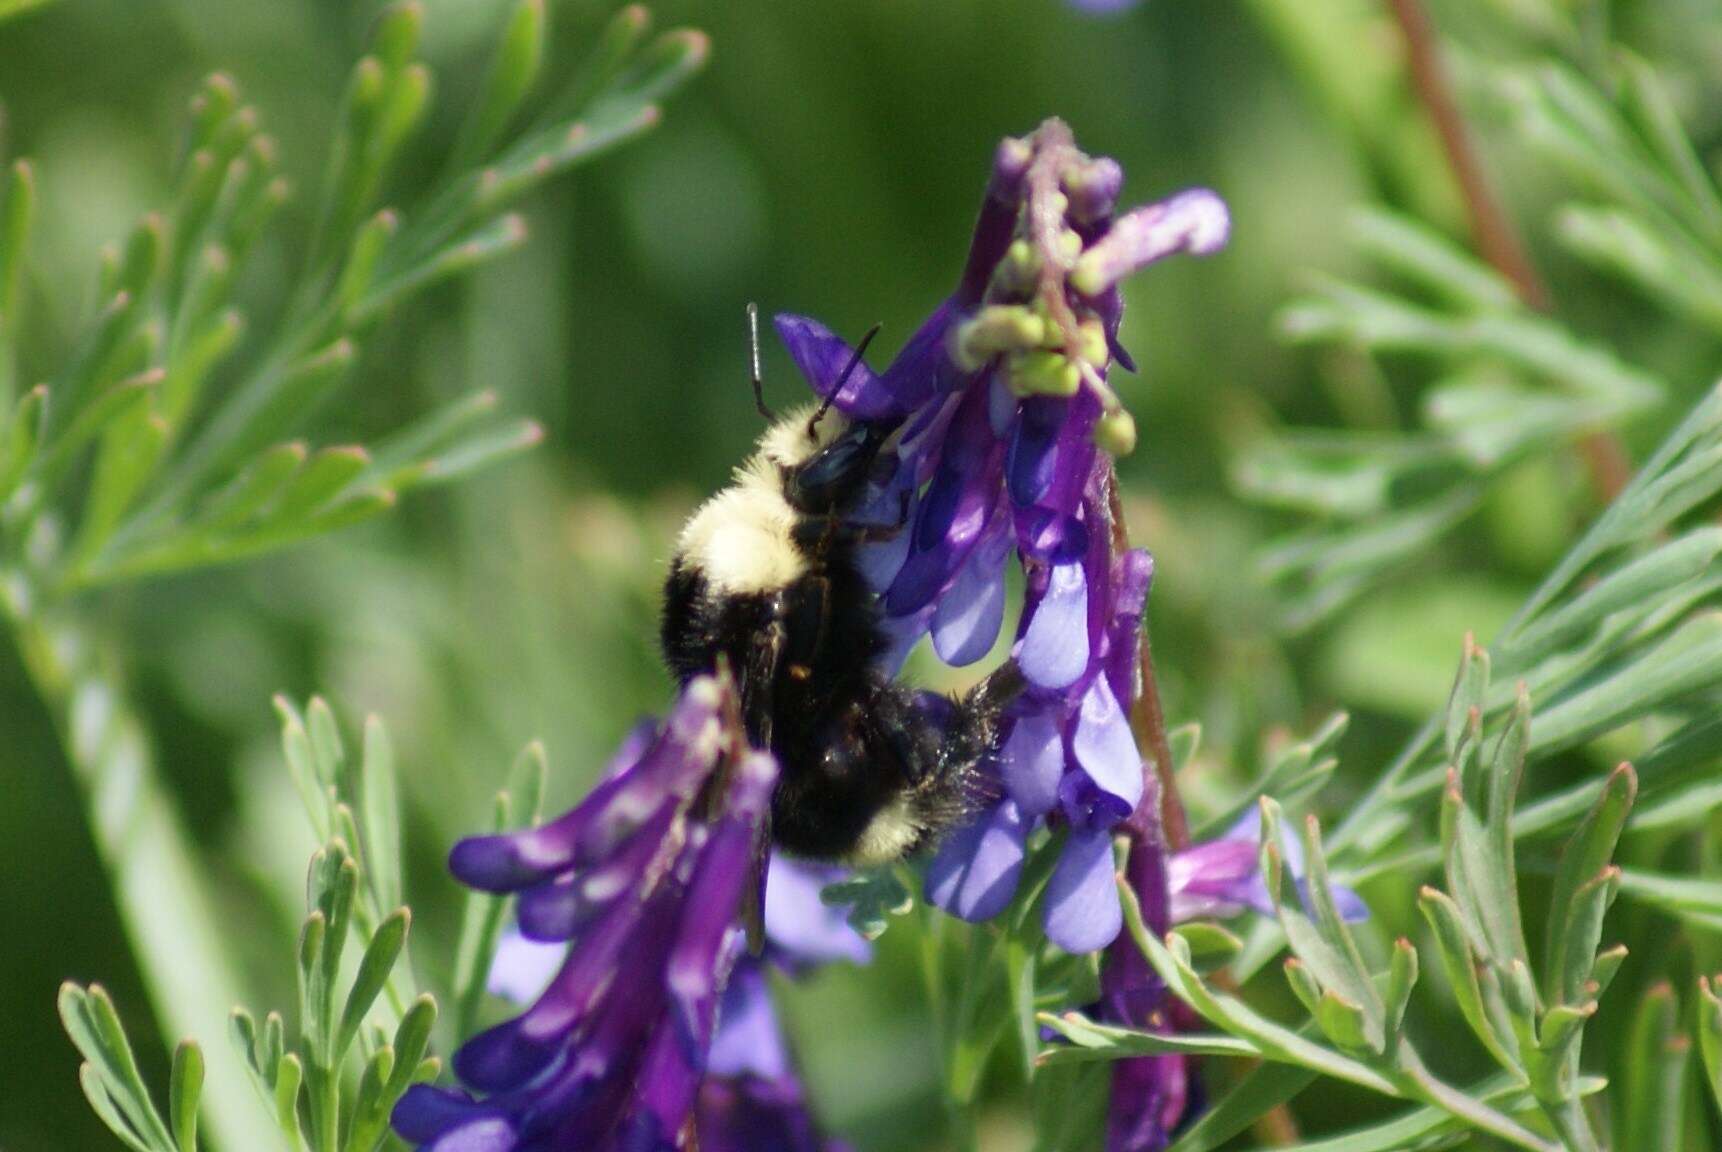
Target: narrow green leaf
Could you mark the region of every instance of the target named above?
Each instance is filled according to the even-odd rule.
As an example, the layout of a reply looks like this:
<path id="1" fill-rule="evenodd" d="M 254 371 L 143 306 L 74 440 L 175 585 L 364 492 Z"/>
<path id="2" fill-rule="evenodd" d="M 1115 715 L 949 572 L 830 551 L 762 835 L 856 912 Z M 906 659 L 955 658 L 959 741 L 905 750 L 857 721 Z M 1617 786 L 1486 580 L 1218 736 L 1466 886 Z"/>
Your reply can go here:
<path id="1" fill-rule="evenodd" d="M 1387 1040 L 1387 1054 L 1391 1056 L 1397 1048 L 1402 1037 L 1403 1023 L 1411 992 L 1419 979 L 1420 969 L 1418 953 L 1408 939 L 1401 937 L 1395 941 L 1390 959 L 1387 985 L 1384 996 L 1385 1010 L 1385 1033 Z"/>
<path id="2" fill-rule="evenodd" d="M 165 449 L 169 432 L 167 423 L 143 406 L 136 406 L 113 424 L 104 437 L 96 459 L 76 539 L 71 549 L 72 564 L 78 568 L 90 563 L 111 538 L 154 473 Z"/>
<path id="3" fill-rule="evenodd" d="M 1068 1041 L 1073 1047 L 1054 1047 L 1043 1050 L 1035 1063 L 1040 1065 L 1125 1059 L 1136 1056 L 1176 1053 L 1194 1056 L 1228 1056 L 1251 1059 L 1258 1055 L 1256 1048 L 1246 1041 L 1223 1035 L 1180 1033 L 1161 1033 L 1123 1028 L 1096 1023 L 1079 1013 L 1069 1012 L 1063 1014 L 1039 1013 L 1036 1021 Z"/>
<path id="4" fill-rule="evenodd" d="M 1360 250 L 1378 263 L 1445 297 L 1449 302 L 1469 310 L 1517 310 L 1520 306 L 1516 291 L 1499 274 L 1448 239 L 1414 218 L 1377 209 L 1367 209 L 1352 216 L 1349 229 Z"/>
<path id="5" fill-rule="evenodd" d="M 1722 550 L 1722 528 L 1708 527 L 1688 532 L 1607 575 L 1561 608 L 1544 616 L 1507 638 L 1501 646 L 1501 660 L 1514 668 L 1524 668 L 1561 645 L 1574 640 L 1615 612 L 1653 603 L 1679 587 L 1703 575 Z"/>
<path id="6" fill-rule="evenodd" d="M 37 385 L 21 397 L 8 416 L 0 443 L 0 497 L 1 504 L 13 494 L 34 460 L 45 428 L 49 393 L 46 385 Z"/>
<path id="7" fill-rule="evenodd" d="M 369 457 L 362 447 L 354 445 L 327 448 L 316 452 L 302 469 L 295 473 L 282 490 L 279 501 L 265 516 L 266 522 L 273 525 L 291 524 L 304 520 L 336 500 L 369 465 Z"/>
<path id="8" fill-rule="evenodd" d="M 298 1146 L 300 1139 L 300 1129 L 298 1117 L 300 1090 L 304 1080 L 303 1064 L 297 1054 L 289 1053 L 281 1058 L 275 1085 L 274 1101 L 276 1123 L 292 1146 Z"/>
<path id="9" fill-rule="evenodd" d="M 79 1068 L 79 1080 L 85 1096 L 92 1109 L 114 1135 L 136 1152 L 167 1152 L 165 1150 L 147 1143 L 116 1106 L 109 1092 L 103 1077 L 91 1062 L 83 1062 Z"/>
<path id="10" fill-rule="evenodd" d="M 1444 729 L 1448 762 L 1457 763 L 1459 743 L 1471 722 L 1472 713 L 1480 715 L 1484 707 L 1484 696 L 1489 686 L 1490 676 L 1490 658 L 1488 652 L 1477 644 L 1472 635 L 1467 634 L 1464 639 L 1461 661 L 1447 704 Z"/>
<path id="11" fill-rule="evenodd" d="M 1438 953 L 1461 1014 L 1479 1040 L 1503 1068 L 1517 1068 L 1518 1061 L 1494 1027 L 1484 1003 L 1469 939 L 1457 907 L 1451 898 L 1426 885 L 1420 892 L 1419 905 L 1432 930 Z"/>
<path id="12" fill-rule="evenodd" d="M 1167 1152 L 1214 1152 L 1265 1115 L 1291 1100 L 1319 1077 L 1316 1071 L 1291 1065 L 1263 1063 L 1248 1072 L 1217 1101 L 1178 1136 Z"/>
<path id="13" fill-rule="evenodd" d="M 1651 986 L 1640 1000 L 1625 1042 L 1616 1053 L 1612 1117 L 1615 1148 L 1625 1149 L 1636 1147 L 1671 1149 L 1684 1147 L 1680 1134 L 1684 1071 L 1691 1044 L 1679 1031 L 1679 1005 L 1671 986 L 1664 982 Z"/>
<path id="14" fill-rule="evenodd" d="M 368 875 L 378 906 L 385 908 L 398 905 L 401 897 L 401 854 L 396 772 L 392 744 L 381 720 L 373 714 L 366 719 L 362 757 L 360 800 Z"/>
<path id="15" fill-rule="evenodd" d="M 21 159 L 11 165 L 5 187 L 4 200 L 0 202 L 0 333 L 15 330 L 22 281 L 36 210 L 36 186 L 34 170 L 29 161 Z"/>
<path id="16" fill-rule="evenodd" d="M 478 98 L 471 107 L 451 164 L 455 170 L 463 169 L 487 154 L 505 134 L 537 80 L 542 67 L 546 34 L 546 14 L 543 0 L 518 0 L 509 15 Z"/>
<path id="17" fill-rule="evenodd" d="M 1623 764 L 1610 773 L 1595 804 L 1565 844 L 1556 865 L 1545 938 L 1545 954 L 1548 958 L 1544 994 L 1549 1003 L 1571 1003 L 1590 975 L 1591 957 L 1585 954 L 1582 967 L 1576 971 L 1567 970 L 1560 960 L 1568 954 L 1564 942 L 1578 904 L 1578 891 L 1607 867 L 1631 811 L 1638 783 L 1630 765 Z"/>
<path id="18" fill-rule="evenodd" d="M 172 1065 L 169 1090 L 170 1122 L 175 1142 L 180 1152 L 196 1152 L 198 1111 L 205 1075 L 204 1059 L 200 1048 L 195 1041 L 185 1040 L 176 1047 Z"/>
<path id="19" fill-rule="evenodd" d="M 372 1004 L 385 986 L 406 942 L 411 918 L 407 909 L 399 908 L 387 916 L 379 926 L 366 949 L 343 1009 L 335 1046 L 336 1054 L 347 1052 L 358 1035 L 359 1029 Z"/>
<path id="20" fill-rule="evenodd" d="M 1572 907 L 1556 952 L 1549 959 L 1550 966 L 1558 971 L 1559 1004 L 1577 1005 L 1592 999 L 1584 987 L 1594 969 L 1604 921 L 1607 912 L 1622 885 L 1621 873 L 1617 867 L 1609 866 L 1573 892 Z"/>
<path id="21" fill-rule="evenodd" d="M 1718 996 L 1718 989 L 1722 987 L 1722 978 L 1714 979 L 1702 975 L 1698 980 L 1699 994 L 1697 1032 L 1704 1078 L 1714 1105 L 1722 1109 L 1722 996 Z"/>
<path id="22" fill-rule="evenodd" d="M 418 1075 L 437 1015 L 436 1001 L 427 994 L 417 998 L 405 1014 L 396 1030 L 393 1046 L 397 1057 L 395 1074 L 389 1090 L 398 1096 Z"/>
<path id="23" fill-rule="evenodd" d="M 1585 686 L 1539 712 L 1534 745 L 1540 755 L 1581 744 L 1689 694 L 1722 682 L 1722 614 L 1707 611 L 1683 624 L 1673 634 L 1593 678 Z"/>
<path id="24" fill-rule="evenodd" d="M 1289 986 L 1311 1017 L 1315 1017 L 1319 1010 L 1323 992 L 1322 988 L 1305 963 L 1296 956 L 1286 958 L 1282 967 Z"/>

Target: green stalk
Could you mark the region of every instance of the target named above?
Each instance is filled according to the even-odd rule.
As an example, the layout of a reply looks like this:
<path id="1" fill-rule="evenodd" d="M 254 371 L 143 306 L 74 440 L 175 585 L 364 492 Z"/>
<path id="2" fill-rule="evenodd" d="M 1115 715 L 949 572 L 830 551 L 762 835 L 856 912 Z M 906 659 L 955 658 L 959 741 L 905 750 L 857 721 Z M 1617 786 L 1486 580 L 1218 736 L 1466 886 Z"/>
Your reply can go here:
<path id="1" fill-rule="evenodd" d="M 217 911 L 198 869 L 202 867 L 173 800 L 158 776 L 148 733 L 100 643 L 76 616 L 38 605 L 35 590 L 14 572 L 0 600 L 27 674 L 50 714 L 85 804 L 87 822 L 109 876 L 109 886 L 158 1019 L 169 1040 L 194 1036 L 208 1050 L 224 1050 L 229 1010 L 244 999 L 244 984 L 226 943 Z M 279 1138 L 261 1110 L 251 1104 L 251 1091 L 235 1061 L 211 1060 L 204 1102 L 211 1145 L 248 1152 L 280 1148 Z"/>

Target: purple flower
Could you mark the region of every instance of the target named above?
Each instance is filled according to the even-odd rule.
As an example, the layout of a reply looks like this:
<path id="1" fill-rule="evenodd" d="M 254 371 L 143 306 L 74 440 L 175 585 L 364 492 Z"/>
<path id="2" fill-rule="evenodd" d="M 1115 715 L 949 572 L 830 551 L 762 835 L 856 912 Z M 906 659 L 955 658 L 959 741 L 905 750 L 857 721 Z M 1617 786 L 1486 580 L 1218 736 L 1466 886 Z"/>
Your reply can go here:
<path id="1" fill-rule="evenodd" d="M 1175 923 L 1196 919 L 1234 917 L 1249 908 L 1271 917 L 1276 911 L 1259 868 L 1261 822 L 1255 813 L 1248 813 L 1219 839 L 1192 846 L 1171 856 L 1168 862 L 1168 885 L 1170 896 L 1170 920 Z M 1282 827 L 1279 837 L 1282 858 L 1302 901 L 1309 903 L 1302 842 Z M 1351 923 L 1368 919 L 1368 908 L 1353 889 L 1335 884 L 1331 892 L 1342 918 Z"/>
<path id="2" fill-rule="evenodd" d="M 1161 1026 L 1165 992 L 1134 947 L 1119 939 L 1122 916 L 1115 880 L 1114 841 L 1124 833 L 1132 844 L 1127 874 L 1152 924 L 1162 930 L 1172 910 L 1157 807 L 1127 716 L 1139 686 L 1138 639 L 1153 567 L 1147 552 L 1127 550 L 1116 523 L 1112 456 L 1132 450 L 1136 428 L 1106 379 L 1113 361 L 1134 368 L 1117 337 L 1123 309 L 1120 280 L 1171 253 L 1213 253 L 1224 244 L 1230 223 L 1222 200 L 1202 188 L 1115 216 L 1124 173 L 1114 161 L 1081 154 L 1064 124 L 1050 120 L 1030 137 L 1001 143 L 958 286 L 883 373 L 857 371 L 833 397 L 834 406 L 857 419 L 902 421 L 894 460 L 886 461 L 857 519 L 907 525 L 894 539 L 873 546 L 863 558 L 864 572 L 879 596 L 892 646 L 882 663 L 893 673 L 922 635 L 949 665 L 969 664 L 991 649 L 1003 625 L 1005 569 L 1014 553 L 1026 583 L 1012 654 L 1029 685 L 1006 719 L 996 771 L 998 800 L 947 837 L 925 872 L 927 899 L 964 919 L 986 920 L 1005 910 L 1015 894 L 1030 839 L 1043 825 L 1062 830 L 1062 846 L 1047 885 L 1043 923 L 1049 939 L 1071 953 L 1113 948 L 1104 979 L 1108 1018 L 1139 1026 Z M 1109 1148 L 1124 1152 L 1164 1147 L 1188 1100 L 1181 1060 L 1124 1061 L 1117 1073 Z M 829 395 L 850 355 L 843 342 L 812 321 L 783 316 L 778 328 L 816 393 Z M 1218 910 L 1254 876 L 1235 848 L 1221 848 L 1187 860 L 1178 899 Z"/>
<path id="3" fill-rule="evenodd" d="M 1001 800 L 947 839 L 927 872 L 928 899 L 965 919 L 989 919 L 1011 902 L 1030 834 L 1043 823 L 1069 830 L 1045 904 L 1047 935 L 1070 952 L 1098 950 L 1116 937 L 1122 917 L 1112 876 L 1110 837 L 1142 800 L 1143 770 L 1126 715 L 1136 691 L 1136 643 L 1153 563 L 1144 551 L 1120 552 L 1113 527 L 1111 451 L 1127 451 L 1135 430 L 1105 378 L 1114 359 L 1129 364 L 1116 339 L 1122 314 L 1120 279 L 1173 252 L 1210 253 L 1224 244 L 1228 225 L 1224 204 L 1210 191 L 1196 190 L 1114 217 L 1123 174 L 1116 162 L 1080 153 L 1063 125 L 1053 120 L 1028 138 L 1001 144 L 959 285 L 882 374 L 858 368 L 833 398 L 834 406 L 855 418 L 902 420 L 899 445 L 856 519 L 906 521 L 904 532 L 868 551 L 863 567 L 880 596 L 892 645 L 883 663 L 893 672 L 922 635 L 949 665 L 969 664 L 991 649 L 1002 627 L 1007 562 L 1015 554 L 1027 580 L 1013 653 L 1031 686 L 1010 717 L 998 765 Z M 784 315 L 777 328 L 816 394 L 829 395 L 851 354 L 846 344 L 814 321 Z"/>
<path id="4" fill-rule="evenodd" d="M 396 1106 L 393 1125 L 406 1141 L 442 1152 L 501 1152 L 578 1147 L 596 1152 L 670 1149 L 693 1120 L 727 982 L 739 951 L 734 927 L 762 845 L 764 818 L 778 771 L 770 756 L 746 749 L 738 736 L 732 687 L 713 678 L 697 678 L 686 687 L 665 722 L 646 739 L 631 740 L 621 763 L 579 806 L 536 830 L 464 840 L 451 854 L 451 868 L 463 882 L 486 891 L 519 892 L 523 933 L 573 942 L 550 981 L 521 1015 L 474 1037 L 453 1058 L 454 1071 L 472 1092 L 416 1086 Z M 504 983 L 524 976 L 521 957 L 504 957 Z"/>

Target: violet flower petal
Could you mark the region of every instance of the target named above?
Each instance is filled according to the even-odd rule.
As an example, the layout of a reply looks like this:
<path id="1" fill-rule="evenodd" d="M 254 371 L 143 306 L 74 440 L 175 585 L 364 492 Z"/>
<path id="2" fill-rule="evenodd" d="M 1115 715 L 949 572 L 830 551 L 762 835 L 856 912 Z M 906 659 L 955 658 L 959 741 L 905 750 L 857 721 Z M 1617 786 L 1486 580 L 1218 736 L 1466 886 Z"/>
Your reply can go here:
<path id="1" fill-rule="evenodd" d="M 1026 815 L 1032 817 L 1043 816 L 1057 805 L 1059 784 L 1065 769 L 1065 755 L 1061 719 L 1048 710 L 1036 710 L 1023 715 L 1016 720 L 1000 752 L 1000 773 L 1009 795 Z"/>
<path id="2" fill-rule="evenodd" d="M 1068 563 L 1052 567 L 1043 597 L 1035 606 L 1015 655 L 1026 678 L 1039 687 L 1055 690 L 1066 688 L 1075 683 L 1087 668 L 1089 657 L 1087 618 L 1087 578 L 1080 563 Z"/>
<path id="3" fill-rule="evenodd" d="M 1096 677 L 1083 696 L 1072 741 L 1073 756 L 1097 787 L 1118 799 L 1127 811 L 1133 811 L 1143 795 L 1142 759 L 1125 714 L 1104 677 Z"/>
<path id="4" fill-rule="evenodd" d="M 947 665 L 959 667 L 974 663 L 990 652 L 1002 628 L 1005 604 L 1005 565 L 1010 549 L 1008 518 L 995 510 L 996 529 L 989 526 L 935 606 L 932 627 L 934 650 Z"/>
<path id="5" fill-rule="evenodd" d="M 837 961 L 865 964 L 871 960 L 872 945 L 849 925 L 845 909 L 827 904 L 821 896 L 824 888 L 842 878 L 847 872 L 837 867 L 790 859 L 774 853 L 769 861 L 763 917 L 767 941 L 774 959 L 792 969 Z"/>
<path id="6" fill-rule="evenodd" d="M 1122 908 L 1116 885 L 1112 833 L 1100 829 L 1071 831 L 1048 883 L 1044 924 L 1048 938 L 1069 954 L 1094 952 L 1111 943 L 1122 927 Z"/>
<path id="7" fill-rule="evenodd" d="M 826 398 L 853 357 L 854 348 L 815 319 L 789 314 L 779 314 L 773 318 L 778 334 L 805 380 L 819 399 Z M 871 420 L 898 414 L 900 410 L 892 394 L 863 362 L 858 362 L 832 400 L 832 406 L 852 418 Z"/>
<path id="8" fill-rule="evenodd" d="M 1002 912 L 1014 895 L 1021 872 L 1029 823 L 1013 800 L 1005 799 L 969 824 L 949 834 L 928 867 L 926 875 L 926 897 L 932 903 L 963 920 L 986 921 Z"/>
<path id="9" fill-rule="evenodd" d="M 528 938 L 515 927 L 503 932 L 498 941 L 487 978 L 486 989 L 492 994 L 517 1004 L 528 1004 L 538 997 L 547 987 L 567 957 L 568 949 L 565 943 L 547 943 Z"/>
<path id="10" fill-rule="evenodd" d="M 751 1075 L 774 1079 L 790 1075 L 789 1054 L 771 1000 L 763 966 L 747 957 L 737 964 L 723 997 L 718 1028 L 707 1057 L 707 1070 L 710 1075 L 730 1077 Z"/>

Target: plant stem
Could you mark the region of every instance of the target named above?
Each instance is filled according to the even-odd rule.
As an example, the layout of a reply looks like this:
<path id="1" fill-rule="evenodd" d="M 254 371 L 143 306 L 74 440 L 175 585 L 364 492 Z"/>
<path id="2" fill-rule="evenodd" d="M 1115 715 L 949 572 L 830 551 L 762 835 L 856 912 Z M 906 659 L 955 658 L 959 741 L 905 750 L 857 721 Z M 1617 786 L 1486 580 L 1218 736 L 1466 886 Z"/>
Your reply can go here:
<path id="1" fill-rule="evenodd" d="M 110 889 L 159 1021 L 168 1038 L 195 1037 L 208 1049 L 225 1050 L 229 1010 L 244 999 L 242 981 L 224 940 L 219 917 L 199 872 L 201 866 L 170 793 L 160 783 L 146 729 L 99 643 L 73 614 L 45 610 L 36 603 L 36 589 L 14 571 L 0 599 L 27 674 L 48 711 L 85 802 L 88 826 L 109 876 Z M 210 1060 L 204 1102 L 213 1145 L 248 1152 L 279 1147 L 279 1136 L 260 1109 L 251 1104 L 251 1090 L 234 1061 Z"/>
<path id="2" fill-rule="evenodd" d="M 1436 32 L 1420 0 L 1391 0 L 1390 5 L 1406 45 L 1412 88 L 1433 122 L 1449 167 L 1465 203 L 1477 249 L 1484 259 L 1512 284 L 1523 304 L 1540 312 L 1551 311 L 1551 299 L 1505 211 L 1494 196 L 1439 57 Z M 1597 431 L 1587 435 L 1579 442 L 1597 499 L 1605 503 L 1617 495 L 1630 476 L 1630 461 L 1618 440 L 1609 432 Z"/>

